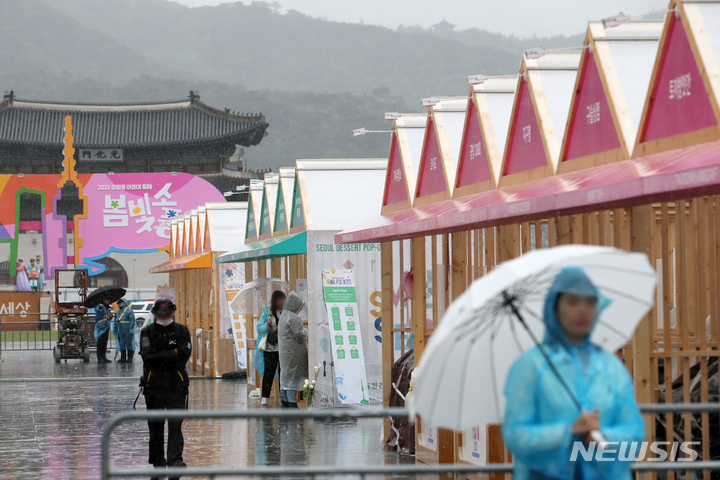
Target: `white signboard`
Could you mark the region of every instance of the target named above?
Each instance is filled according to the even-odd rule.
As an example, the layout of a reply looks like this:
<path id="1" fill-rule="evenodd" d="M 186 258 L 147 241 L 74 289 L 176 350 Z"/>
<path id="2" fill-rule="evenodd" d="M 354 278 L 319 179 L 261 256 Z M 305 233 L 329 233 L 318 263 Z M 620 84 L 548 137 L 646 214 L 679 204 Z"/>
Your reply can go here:
<path id="1" fill-rule="evenodd" d="M 236 355 L 238 371 L 247 369 L 246 343 L 246 333 L 245 320 L 239 315 L 235 313 L 230 305 L 232 301 L 244 286 L 245 282 L 245 275 L 244 264 L 240 263 L 228 263 L 220 265 L 219 272 L 221 276 L 223 291 L 220 298 L 224 294 L 228 307 L 228 314 L 231 332 Z"/>
<path id="2" fill-rule="evenodd" d="M 335 377 L 339 404 L 369 404 L 369 397 L 362 338 L 360 327 L 361 322 L 357 299 L 353 270 L 331 269 L 322 271 L 323 286 L 330 333 L 331 350 L 335 367 Z"/>

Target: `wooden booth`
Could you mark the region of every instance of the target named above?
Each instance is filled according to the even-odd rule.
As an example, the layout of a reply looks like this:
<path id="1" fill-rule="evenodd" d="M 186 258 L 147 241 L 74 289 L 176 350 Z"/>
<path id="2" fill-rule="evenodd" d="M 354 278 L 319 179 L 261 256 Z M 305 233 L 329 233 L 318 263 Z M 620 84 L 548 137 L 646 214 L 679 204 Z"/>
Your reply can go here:
<path id="1" fill-rule="evenodd" d="M 172 220 L 170 226 L 170 260 L 150 269 L 150 273 L 169 273 L 170 279 L 169 286 L 173 289 L 177 306 L 176 319 L 189 327 L 193 343 L 193 350 L 190 366 L 194 372 L 211 377 L 218 377 L 225 373 L 239 370 L 236 347 L 244 343 L 244 339 L 235 337 L 227 333 L 231 320 L 226 309 L 221 308 L 221 301 L 227 302 L 220 294 L 222 287 L 221 269 L 215 265 L 214 259 L 219 255 L 238 246 L 244 237 L 245 224 L 240 220 L 246 217 L 247 204 L 238 202 L 228 203 L 209 203 Z"/>
<path id="2" fill-rule="evenodd" d="M 572 54 L 565 67 L 544 70 L 542 58 L 524 58 L 497 187 L 460 196 L 457 187 L 451 199 L 387 213 L 335 236 L 338 243 L 384 242 L 383 313 L 389 317 L 398 316 L 391 302 L 397 255 L 416 272 L 431 271 L 430 283 L 415 280 L 410 314 L 417 352 L 440 315 L 442 302 L 451 302 L 474 280 L 501 263 L 531 250 L 567 243 L 605 245 L 648 254 L 659 275 L 656 306 L 640 324 L 632 341 L 617 353 L 632 374 L 639 403 L 708 401 L 710 380 L 720 349 L 720 181 L 720 61 L 720 41 L 707 26 L 720 7 L 718 2 L 671 2 L 658 40 L 657 22 L 629 22 L 610 32 L 597 23 L 590 24 L 582 53 Z M 656 438 L 658 429 L 664 429 L 662 440 L 701 441 L 701 458 L 711 459 L 710 443 L 718 427 L 707 414 L 645 415 L 648 439 Z M 491 463 L 509 461 L 497 428 L 487 430 L 486 460 Z M 458 447 L 463 450 L 467 433 L 457 438 Z M 542 89 L 535 82 L 538 73 Z"/>
<path id="3" fill-rule="evenodd" d="M 378 211 L 387 163 L 386 159 L 344 159 L 340 160 L 298 160 L 294 169 L 281 169 L 279 176 L 265 181 L 264 190 L 266 198 L 273 195 L 275 210 L 272 216 L 268 215 L 268 224 L 274 227 L 271 234 L 262 240 L 259 236 L 268 234 L 267 230 L 259 230 L 258 239 L 217 258 L 216 263 L 242 263 L 246 265 L 246 282 L 263 277 L 280 278 L 288 282 L 293 290 L 304 292 L 308 299 L 306 313 L 309 331 L 309 361 L 311 365 L 323 363 L 326 369 L 318 380 L 318 389 L 328 395 L 333 406 L 337 404 L 331 367 L 332 361 L 328 347 L 329 336 L 322 286 L 321 269 L 342 268 L 354 270 L 358 281 L 358 295 L 364 295 L 364 300 L 357 299 L 360 309 L 379 313 L 379 309 L 370 305 L 371 294 L 380 291 L 379 246 L 335 249 L 334 235 L 358 219 L 370 219 Z M 375 385 L 370 393 L 377 396 L 377 404 L 381 403 L 380 389 L 382 366 L 380 346 L 375 334 L 369 335 L 375 324 L 368 315 L 360 320 L 365 346 L 371 340 L 365 359 L 369 382 Z M 253 356 L 257 322 L 260 313 L 260 308 L 246 314 L 246 330 L 248 334 L 248 355 Z M 254 385 L 260 385 L 260 378 L 257 374 L 247 376 Z M 264 224 L 265 212 L 258 222 Z M 254 220 L 248 215 L 248 222 Z"/>

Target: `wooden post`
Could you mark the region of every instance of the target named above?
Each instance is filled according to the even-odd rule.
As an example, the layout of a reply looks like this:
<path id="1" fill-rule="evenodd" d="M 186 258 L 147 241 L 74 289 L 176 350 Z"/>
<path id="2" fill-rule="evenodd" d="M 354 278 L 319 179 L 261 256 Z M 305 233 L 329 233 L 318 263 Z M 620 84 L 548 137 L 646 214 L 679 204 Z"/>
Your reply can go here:
<path id="1" fill-rule="evenodd" d="M 498 265 L 505 261 L 518 257 L 520 254 L 519 233 L 519 225 L 509 225 L 497 227 L 497 263 Z M 509 458 L 509 452 L 507 452 L 502 436 L 500 425 L 489 425 L 486 427 L 487 435 L 487 459 L 488 463 L 507 463 Z M 504 474 L 490 475 L 490 480 L 500 480 L 505 478 Z"/>
<path id="2" fill-rule="evenodd" d="M 467 254 L 468 232 L 459 232 L 451 234 L 452 240 L 452 301 L 454 301 L 464 292 L 467 287 L 467 271 L 468 259 Z"/>
<path id="3" fill-rule="evenodd" d="M 269 259 L 271 270 L 271 277 L 274 278 L 281 278 L 281 259 L 279 258 L 274 258 L 270 260 Z"/>
<path id="4" fill-rule="evenodd" d="M 654 403 L 652 380 L 653 376 L 652 369 L 651 352 L 653 348 L 653 341 L 652 314 L 648 314 L 639 324 L 633 337 L 633 373 L 636 398 L 638 403 Z M 652 230 L 655 220 L 651 205 L 643 205 L 630 209 L 631 251 L 646 254 L 652 260 Z M 654 419 L 652 415 L 646 415 L 646 439 L 652 440 Z"/>
<path id="5" fill-rule="evenodd" d="M 289 283 L 292 291 L 297 291 L 298 266 L 298 263 L 301 256 L 295 255 L 292 256 L 288 257 L 289 269 Z"/>
<path id="6" fill-rule="evenodd" d="M 573 243 L 574 231 L 574 221 L 572 216 L 563 216 L 557 218 L 556 222 L 557 226 L 557 238 L 556 245 L 565 245 Z"/>
<path id="7" fill-rule="evenodd" d="M 382 341 L 383 401 L 383 405 L 385 408 L 389 407 L 390 396 L 392 388 L 392 369 L 394 364 L 393 323 L 393 248 L 392 242 L 386 242 L 381 245 L 381 293 L 382 309 L 381 332 Z M 390 422 L 388 418 L 384 418 L 383 423 L 383 439 L 387 439 L 390 433 Z"/>
<path id="8" fill-rule="evenodd" d="M 415 347 L 415 365 L 418 365 L 426 343 L 426 298 L 425 275 L 426 270 L 425 251 L 425 237 L 420 237 L 411 239 L 411 247 L 412 253 L 411 257 L 414 279 L 414 297 L 412 301 L 412 324 L 415 335 L 414 343 Z"/>
<path id="9" fill-rule="evenodd" d="M 243 314 L 245 324 L 246 338 L 245 342 L 247 359 L 246 360 L 246 365 L 248 365 L 248 370 L 247 374 L 248 384 L 256 385 L 254 362 L 251 362 L 251 355 L 254 356 L 254 348 L 256 339 L 252 312 Z M 253 279 L 253 262 L 246 262 L 244 265 L 244 269 L 245 283 L 250 283 Z M 251 364 L 253 367 L 249 368 Z"/>

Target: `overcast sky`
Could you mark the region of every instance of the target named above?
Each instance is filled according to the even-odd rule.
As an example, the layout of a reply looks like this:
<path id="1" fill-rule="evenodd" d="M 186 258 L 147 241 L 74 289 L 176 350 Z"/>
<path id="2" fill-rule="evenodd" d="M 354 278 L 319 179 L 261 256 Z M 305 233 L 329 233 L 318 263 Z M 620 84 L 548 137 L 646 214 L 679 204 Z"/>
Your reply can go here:
<path id="1" fill-rule="evenodd" d="M 597 20 L 622 12 L 630 16 L 665 9 L 670 2 L 663 0 L 455 0 L 276 0 L 285 9 L 293 9 L 313 17 L 321 17 L 336 21 L 380 25 L 394 29 L 399 25 L 416 25 L 427 27 L 443 19 L 456 25 L 459 30 L 473 27 L 525 37 L 559 34 L 576 34 L 585 32 L 588 20 Z M 223 3 L 231 3 L 237 0 L 171 0 L 185 5 L 198 7 Z M 250 0 L 242 2 L 248 4 Z"/>

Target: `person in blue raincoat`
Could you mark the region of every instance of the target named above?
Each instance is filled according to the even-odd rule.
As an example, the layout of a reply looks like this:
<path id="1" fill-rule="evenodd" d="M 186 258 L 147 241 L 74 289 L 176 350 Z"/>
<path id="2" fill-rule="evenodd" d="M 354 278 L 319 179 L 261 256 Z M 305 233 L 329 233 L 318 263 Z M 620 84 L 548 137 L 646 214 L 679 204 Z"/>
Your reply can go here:
<path id="1" fill-rule="evenodd" d="M 115 316 L 113 327 L 113 331 L 117 339 L 117 350 L 120 350 L 121 356 L 117 363 L 132 363 L 135 349 L 135 335 L 137 332 L 135 314 L 123 297 L 118 302 L 118 311 Z"/>
<path id="2" fill-rule="evenodd" d="M 98 363 L 112 363 L 106 357 L 107 346 L 113 314 L 111 310 L 111 302 L 109 298 L 104 298 L 101 303 L 95 307 L 95 322 L 94 337 L 97 342 L 97 355 Z"/>
<path id="3" fill-rule="evenodd" d="M 598 290 L 581 268 L 569 267 L 562 270 L 554 280 L 545 300 L 543 320 L 547 329 L 542 345 L 525 352 L 512 366 L 505 385 L 506 407 L 502 431 L 505 442 L 514 457 L 514 480 L 554 479 L 563 480 L 593 479 L 629 480 L 631 462 L 617 459 L 622 452 L 618 443 L 602 453 L 602 457 L 611 461 L 598 461 L 596 455 L 586 461 L 581 453 L 587 451 L 591 443 L 590 432 L 599 430 L 608 442 L 642 442 L 644 438 L 644 424 L 634 397 L 631 378 L 622 362 L 612 353 L 592 343 L 589 338 L 601 312 L 610 303 Z M 550 367 L 538 348 L 543 347 L 584 410 L 579 410 Z M 627 443 L 624 456 L 632 456 L 633 446 Z M 571 461 L 574 446 L 578 452 L 575 461 Z M 638 443 L 633 450 L 638 453 L 642 446 Z"/>
<path id="4" fill-rule="evenodd" d="M 261 406 L 268 406 L 269 398 L 274 380 L 279 374 L 279 356 L 277 334 L 277 329 L 280 316 L 287 296 L 280 290 L 274 292 L 271 297 L 270 307 L 266 307 L 259 319 L 257 328 L 258 336 L 255 351 L 255 358 L 254 362 L 257 370 L 263 377 L 262 384 L 262 395 Z M 275 333 L 274 338 L 271 340 L 268 334 L 274 331 Z M 264 345 L 264 349 L 259 349 L 260 345 Z M 263 341 L 267 336 L 267 340 Z"/>

